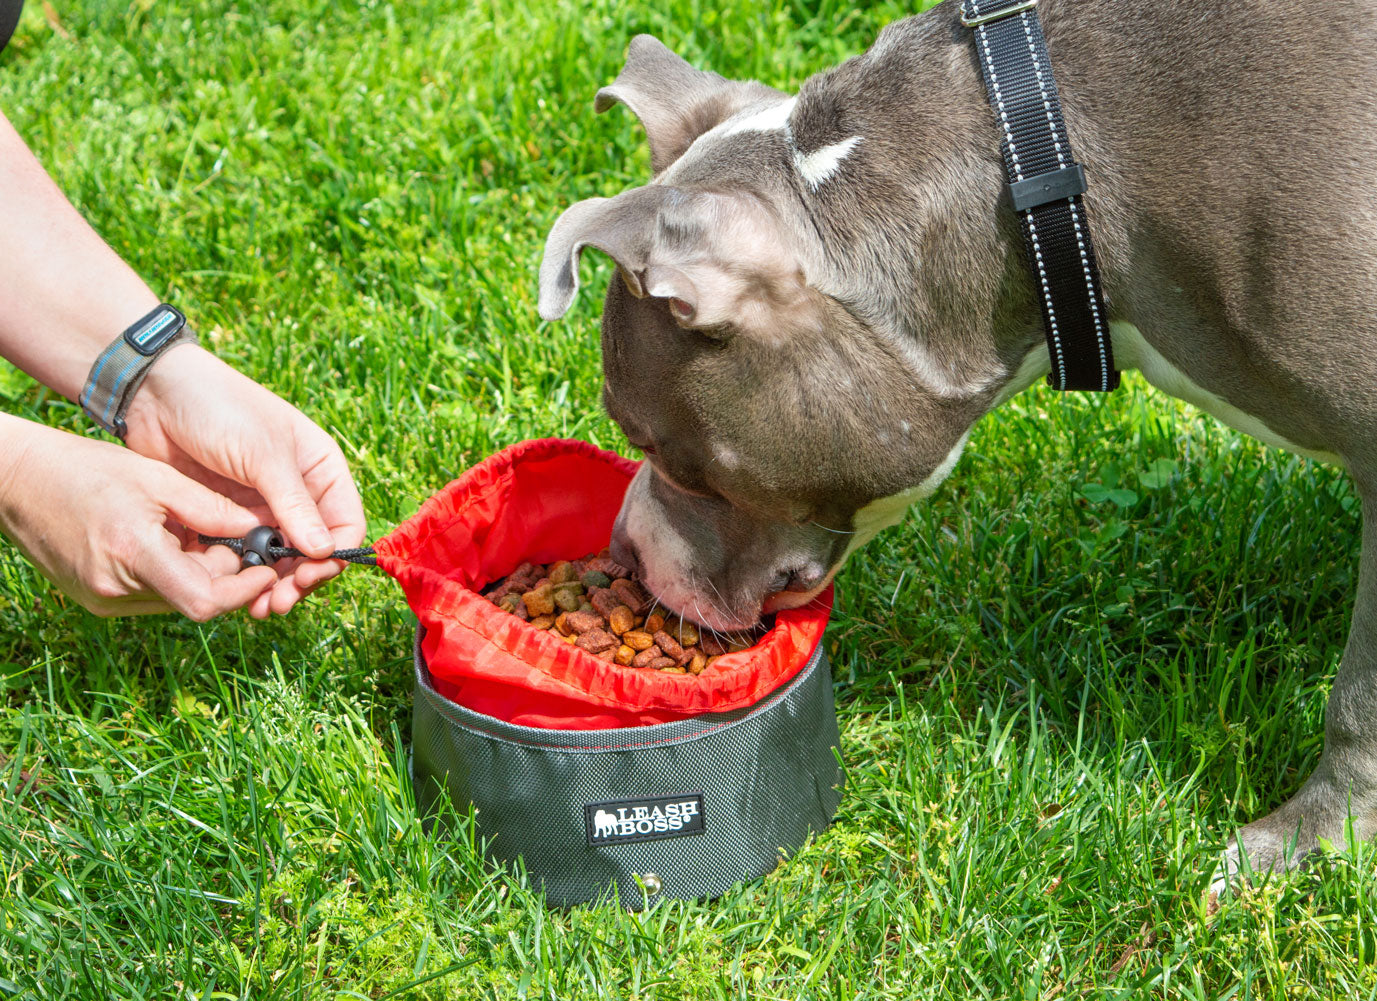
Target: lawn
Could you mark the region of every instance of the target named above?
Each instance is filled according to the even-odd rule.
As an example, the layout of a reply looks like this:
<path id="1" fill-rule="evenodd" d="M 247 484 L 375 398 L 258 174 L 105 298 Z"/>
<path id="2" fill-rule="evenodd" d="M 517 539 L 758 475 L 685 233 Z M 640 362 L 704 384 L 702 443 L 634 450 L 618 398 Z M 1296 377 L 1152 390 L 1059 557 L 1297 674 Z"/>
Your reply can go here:
<path id="1" fill-rule="evenodd" d="M 0 998 L 1048 998 L 1052 997 L 1301 998 L 1377 996 L 1373 856 L 1363 845 L 1338 845 L 1311 871 L 1211 903 L 1205 890 L 1228 832 L 1286 799 L 1318 760 L 1326 688 L 1341 651 L 1357 569 L 1357 499 L 1342 473 L 1258 445 L 1131 379 L 1107 400 L 1032 390 L 980 424 L 950 483 L 847 566 L 829 639 L 849 779 L 836 824 L 773 874 L 711 903 L 665 902 L 638 916 L 611 905 L 550 913 L 515 874 L 485 867 L 462 820 L 432 838 L 419 827 L 407 774 L 411 619 L 398 588 L 379 573 L 356 567 L 285 620 L 97 620 L 54 593 L 9 547 L 0 554 Z M 739 4 L 507 2 L 30 0 L 18 37 L 0 60 L 0 105 L 88 219 L 152 284 L 192 316 L 215 351 L 299 405 L 339 438 L 357 473 L 375 538 L 475 460 L 520 439 L 561 434 L 629 448 L 601 410 L 596 293 L 553 326 L 535 316 L 535 272 L 547 227 L 570 201 L 643 182 L 650 172 L 642 135 L 624 109 L 595 118 L 591 96 L 617 73 L 629 37 L 648 30 L 700 65 L 786 87 L 864 47 L 908 5 L 750 0 Z M 0 408 L 91 434 L 75 407 L 0 366 Z M 602 259 L 584 266 L 594 288 L 611 270 Z"/>

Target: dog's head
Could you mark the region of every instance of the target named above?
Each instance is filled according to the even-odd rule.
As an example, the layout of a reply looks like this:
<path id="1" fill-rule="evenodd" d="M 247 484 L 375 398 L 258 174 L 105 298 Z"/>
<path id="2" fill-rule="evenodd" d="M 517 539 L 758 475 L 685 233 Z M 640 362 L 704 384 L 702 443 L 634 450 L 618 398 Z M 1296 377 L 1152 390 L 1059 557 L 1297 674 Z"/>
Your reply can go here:
<path id="1" fill-rule="evenodd" d="M 633 40 L 624 72 L 596 97 L 598 111 L 623 102 L 640 117 L 650 142 L 654 181 L 610 199 L 593 198 L 568 208 L 549 235 L 540 276 L 540 312 L 547 320 L 563 316 L 576 293 L 580 252 L 591 246 L 613 257 L 618 272 L 608 289 L 602 321 L 606 408 L 648 460 L 630 487 L 614 532 L 614 552 L 639 564 L 644 581 L 667 605 L 716 628 L 745 628 L 766 612 L 805 603 L 822 590 L 851 551 L 937 486 L 955 464 L 969 430 L 1016 368 L 983 336 L 960 322 L 942 321 L 940 332 L 905 329 L 951 308 L 914 288 L 917 262 L 887 258 L 934 253 L 922 224 L 945 204 L 920 183 L 887 199 L 884 192 L 906 183 L 885 173 L 902 141 L 849 118 L 825 89 L 795 99 L 757 83 L 732 81 L 693 68 L 648 35 Z M 1001 254 L 993 235 L 975 241 L 980 266 L 998 275 Z M 976 299 L 987 314 L 974 325 L 988 327 L 992 299 Z"/>

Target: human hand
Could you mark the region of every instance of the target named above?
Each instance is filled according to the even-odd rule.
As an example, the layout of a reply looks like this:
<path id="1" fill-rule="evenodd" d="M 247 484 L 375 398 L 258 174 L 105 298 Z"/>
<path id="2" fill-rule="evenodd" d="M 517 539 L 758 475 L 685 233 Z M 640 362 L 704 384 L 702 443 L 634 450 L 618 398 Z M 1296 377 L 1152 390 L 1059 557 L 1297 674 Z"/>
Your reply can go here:
<path id="1" fill-rule="evenodd" d="M 179 345 L 156 360 L 126 414 L 128 444 L 138 454 L 166 462 L 190 478 L 256 512 L 264 522 L 276 524 L 293 545 L 317 559 L 277 563 L 280 581 L 250 606 L 254 616 L 285 612 L 310 589 L 339 571 L 345 564 L 320 560 L 335 548 L 353 548 L 366 530 L 361 503 L 341 452 L 331 438 L 293 407 L 195 346 Z M 0 244 L 0 354 L 69 399 L 77 400 L 93 362 L 121 329 L 159 304 L 152 290 L 98 237 L 63 196 L 5 118 L 0 116 Z"/>
<path id="2" fill-rule="evenodd" d="M 173 348 L 153 366 L 126 414 L 128 446 L 139 454 L 168 463 L 183 474 L 252 511 L 261 522 L 278 526 L 288 542 L 313 559 L 280 561 L 273 567 L 280 580 L 251 603 L 249 612 L 258 618 L 284 613 L 320 583 L 338 574 L 346 563 L 321 559 L 336 549 L 357 547 L 367 531 L 361 500 L 343 455 L 334 439 L 287 402 L 198 347 L 189 345 Z"/>
<path id="3" fill-rule="evenodd" d="M 200 622 L 254 601 L 272 590 L 278 579 L 272 568 L 260 567 L 240 572 L 239 558 L 225 547 L 203 548 L 196 544 L 196 533 L 232 536 L 242 535 L 258 522 L 255 514 L 160 462 L 144 458 L 114 444 L 97 441 L 0 414 L 0 527 L 53 583 L 97 615 L 147 614 L 175 610 Z"/>

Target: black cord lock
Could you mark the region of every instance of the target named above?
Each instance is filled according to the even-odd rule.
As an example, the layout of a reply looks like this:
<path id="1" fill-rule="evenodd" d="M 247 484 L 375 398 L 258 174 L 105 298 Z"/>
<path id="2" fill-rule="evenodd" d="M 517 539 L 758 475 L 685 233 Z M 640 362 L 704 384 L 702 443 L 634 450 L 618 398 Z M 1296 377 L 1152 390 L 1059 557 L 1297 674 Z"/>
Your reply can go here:
<path id="1" fill-rule="evenodd" d="M 278 531 L 270 526 L 259 525 L 244 536 L 241 554 L 241 568 L 246 569 L 258 566 L 272 566 L 277 558 L 269 551 L 274 548 L 283 549 L 284 540 Z"/>
<path id="2" fill-rule="evenodd" d="M 283 537 L 277 529 L 270 526 L 260 525 L 241 538 L 212 537 L 203 534 L 199 535 L 199 542 L 204 546 L 222 545 L 231 549 L 241 560 L 241 569 L 262 566 L 272 566 L 280 559 L 306 557 L 299 549 L 285 546 Z M 376 556 L 371 546 L 333 551 L 327 558 L 363 565 L 377 566 Z"/>

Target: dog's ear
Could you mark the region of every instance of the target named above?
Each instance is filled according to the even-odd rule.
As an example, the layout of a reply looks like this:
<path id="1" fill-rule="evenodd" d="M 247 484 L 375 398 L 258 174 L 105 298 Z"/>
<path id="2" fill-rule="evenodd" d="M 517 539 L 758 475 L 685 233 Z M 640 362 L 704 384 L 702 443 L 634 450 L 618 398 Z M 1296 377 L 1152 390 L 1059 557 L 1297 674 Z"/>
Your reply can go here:
<path id="1" fill-rule="evenodd" d="M 594 109 L 600 113 L 622 102 L 639 118 L 649 141 L 653 171 L 658 176 L 687 150 L 696 138 L 749 105 L 785 96 L 780 92 L 754 81 L 735 81 L 693 67 L 652 36 L 643 34 L 632 38 L 624 68 L 613 83 L 597 92 Z"/>
<path id="2" fill-rule="evenodd" d="M 548 237 L 540 272 L 539 313 L 547 321 L 565 314 L 577 290 L 579 258 L 584 247 L 594 246 L 613 258 L 632 295 L 666 300 L 672 317 L 680 326 L 719 336 L 739 332 L 775 341 L 813 312 L 819 294 L 808 287 L 800 257 L 790 245 L 778 220 L 759 200 L 747 195 L 686 191 L 654 183 L 608 199 L 596 198 L 575 204 L 560 216 Z"/>
<path id="3" fill-rule="evenodd" d="M 592 246 L 611 256 L 622 270 L 629 287 L 638 297 L 644 295 L 638 277 L 644 270 L 655 234 L 659 208 L 669 196 L 680 194 L 674 188 L 650 185 L 630 190 L 613 198 L 593 198 L 575 204 L 562 213 L 548 236 L 540 269 L 538 311 L 544 320 L 557 320 L 567 311 L 578 289 L 578 265 L 583 248 Z"/>

